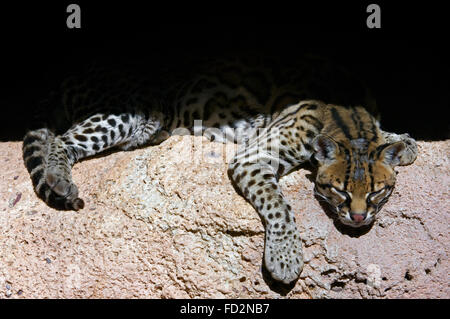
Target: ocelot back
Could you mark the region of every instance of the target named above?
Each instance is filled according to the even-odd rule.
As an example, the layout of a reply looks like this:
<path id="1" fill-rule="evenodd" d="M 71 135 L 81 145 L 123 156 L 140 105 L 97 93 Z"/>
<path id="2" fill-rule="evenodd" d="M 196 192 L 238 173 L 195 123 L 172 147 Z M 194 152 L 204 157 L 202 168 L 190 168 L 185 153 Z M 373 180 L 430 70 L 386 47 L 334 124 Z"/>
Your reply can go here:
<path id="1" fill-rule="evenodd" d="M 206 136 L 215 141 L 232 141 L 240 145 L 234 159 L 229 166 L 230 179 L 262 217 L 266 228 L 264 264 L 275 279 L 287 283 L 297 279 L 303 266 L 301 242 L 292 208 L 285 200 L 278 184 L 279 178 L 306 161 L 312 160 L 317 167 L 315 193 L 332 207 L 342 223 L 355 227 L 370 224 L 391 193 L 395 182 L 394 166 L 411 164 L 417 156 L 417 143 L 407 134 L 399 135 L 382 131 L 374 114 L 376 106 L 365 88 L 345 71 L 325 60 L 314 57 L 294 59 L 295 63 L 263 57 L 248 56 L 239 58 L 219 59 L 191 65 L 190 71 L 177 72 L 145 73 L 140 69 L 126 72 L 113 68 L 93 68 L 69 78 L 53 93 L 43 106 L 40 117 L 48 123 L 28 132 L 23 140 L 23 157 L 37 195 L 49 205 L 58 209 L 81 209 L 85 206 L 71 177 L 71 168 L 79 160 L 113 147 L 126 150 L 163 141 L 181 127 L 193 130 L 195 124 L 201 128 Z"/>

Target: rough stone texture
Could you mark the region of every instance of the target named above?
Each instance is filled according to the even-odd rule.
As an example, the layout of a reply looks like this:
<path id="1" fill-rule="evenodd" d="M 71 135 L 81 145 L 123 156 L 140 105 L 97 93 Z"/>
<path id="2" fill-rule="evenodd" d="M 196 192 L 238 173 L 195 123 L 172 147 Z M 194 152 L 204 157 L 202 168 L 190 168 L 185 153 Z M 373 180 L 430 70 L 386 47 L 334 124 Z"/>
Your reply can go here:
<path id="1" fill-rule="evenodd" d="M 0 143 L 1 178 L 0 183 L 0 297 L 7 298 L 256 298 L 449 298 L 449 167 L 450 142 L 419 142 L 420 154 L 413 166 L 400 167 L 396 189 L 372 228 L 356 232 L 335 223 L 330 213 L 313 197 L 309 170 L 299 170 L 281 179 L 282 187 L 295 212 L 304 243 L 305 266 L 300 278 L 294 286 L 287 287 L 273 282 L 261 267 L 263 248 L 263 227 L 260 219 L 249 203 L 237 194 L 227 176 L 224 154 L 232 154 L 233 144 L 207 143 L 202 137 L 179 136 L 171 138 L 160 145 L 130 152 L 121 152 L 84 161 L 74 166 L 73 175 L 87 206 L 79 212 L 59 212 L 49 208 L 35 196 L 21 158 L 21 142 Z"/>

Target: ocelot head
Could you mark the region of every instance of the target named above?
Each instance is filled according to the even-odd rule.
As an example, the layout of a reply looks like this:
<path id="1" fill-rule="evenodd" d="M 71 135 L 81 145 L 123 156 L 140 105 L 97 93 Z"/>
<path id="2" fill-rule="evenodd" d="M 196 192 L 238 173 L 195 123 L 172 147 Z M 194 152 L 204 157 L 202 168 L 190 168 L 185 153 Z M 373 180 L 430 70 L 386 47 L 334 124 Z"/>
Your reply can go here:
<path id="1" fill-rule="evenodd" d="M 318 163 L 318 167 L 315 184 L 315 192 L 318 197 L 326 201 L 334 210 L 342 223 L 354 227 L 358 227 L 372 223 L 376 215 L 388 199 L 393 190 L 396 178 L 395 166 L 399 165 L 401 154 L 405 149 L 405 145 L 402 141 L 390 144 L 376 145 L 362 138 L 353 140 L 348 143 L 338 143 L 329 136 L 319 135 L 312 141 L 315 152 L 314 156 Z"/>

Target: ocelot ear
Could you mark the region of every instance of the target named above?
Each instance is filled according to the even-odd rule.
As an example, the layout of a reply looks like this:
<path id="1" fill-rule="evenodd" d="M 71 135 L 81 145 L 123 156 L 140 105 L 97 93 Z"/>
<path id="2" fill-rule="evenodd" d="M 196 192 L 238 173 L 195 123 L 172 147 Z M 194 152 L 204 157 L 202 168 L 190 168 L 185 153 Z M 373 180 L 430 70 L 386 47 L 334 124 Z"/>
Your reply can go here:
<path id="1" fill-rule="evenodd" d="M 313 139 L 312 143 L 313 149 L 314 147 L 315 152 L 314 156 L 317 161 L 321 163 L 329 163 L 335 160 L 335 156 L 339 151 L 339 147 L 335 141 L 331 138 L 325 135 L 319 134 Z"/>
<path id="2" fill-rule="evenodd" d="M 401 164 L 401 159 L 406 148 L 406 144 L 402 141 L 399 141 L 388 145 L 383 148 L 380 154 L 380 159 L 381 159 L 387 164 L 393 167 Z"/>

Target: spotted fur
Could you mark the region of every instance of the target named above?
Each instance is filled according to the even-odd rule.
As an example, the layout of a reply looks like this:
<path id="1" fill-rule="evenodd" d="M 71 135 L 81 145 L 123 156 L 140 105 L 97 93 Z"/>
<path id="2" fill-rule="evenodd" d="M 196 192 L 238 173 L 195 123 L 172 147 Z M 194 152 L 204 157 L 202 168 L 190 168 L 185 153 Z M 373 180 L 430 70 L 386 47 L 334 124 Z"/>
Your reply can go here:
<path id="1" fill-rule="evenodd" d="M 84 204 L 71 177 L 71 168 L 79 160 L 113 147 L 125 150 L 161 142 L 179 129 L 200 130 L 213 141 L 234 141 L 241 146 L 229 166 L 230 179 L 261 216 L 266 228 L 264 264 L 275 279 L 287 283 L 297 279 L 303 267 L 302 244 L 292 208 L 283 196 L 278 183 L 279 178 L 303 163 L 311 160 L 318 165 L 314 192 L 334 208 L 340 221 L 356 228 L 370 223 L 395 187 L 395 165 L 408 165 L 414 161 L 417 154 L 416 142 L 406 134 L 400 135 L 381 131 L 378 121 L 373 115 L 374 103 L 363 87 L 359 89 L 355 81 L 344 72 L 338 72 L 321 60 L 310 59 L 303 63 L 287 66 L 266 58 L 248 58 L 241 61 L 219 61 L 197 69 L 186 77 L 175 76 L 173 81 L 150 81 L 156 75 L 140 77 L 106 74 L 95 69 L 81 76 L 68 79 L 46 104 L 51 106 L 61 105 L 63 111 L 56 121 L 50 121 L 48 126 L 29 131 L 23 140 L 23 157 L 37 195 L 51 206 L 60 209 L 82 209 Z M 202 125 L 195 126 L 199 119 Z"/>

